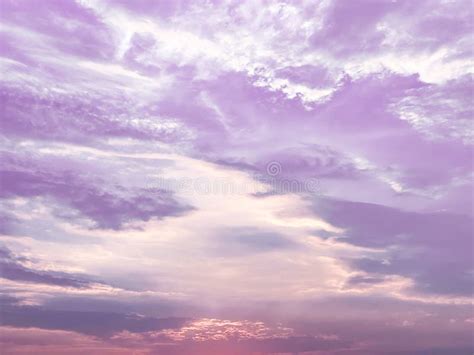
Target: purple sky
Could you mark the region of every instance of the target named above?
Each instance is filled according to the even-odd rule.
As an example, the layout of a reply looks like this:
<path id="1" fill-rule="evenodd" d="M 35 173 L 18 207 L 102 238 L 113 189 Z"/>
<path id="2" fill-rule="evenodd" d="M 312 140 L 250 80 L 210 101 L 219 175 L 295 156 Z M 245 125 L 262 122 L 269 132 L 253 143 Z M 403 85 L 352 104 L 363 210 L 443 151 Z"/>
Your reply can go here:
<path id="1" fill-rule="evenodd" d="M 297 0 L 293 1 L 63 0 L 1 0 L 0 64 L 1 70 L 0 270 L 0 353 L 5 354 L 146 354 L 175 355 L 314 354 L 367 355 L 473 355 L 473 340 L 473 126 L 473 6 L 471 0 Z"/>

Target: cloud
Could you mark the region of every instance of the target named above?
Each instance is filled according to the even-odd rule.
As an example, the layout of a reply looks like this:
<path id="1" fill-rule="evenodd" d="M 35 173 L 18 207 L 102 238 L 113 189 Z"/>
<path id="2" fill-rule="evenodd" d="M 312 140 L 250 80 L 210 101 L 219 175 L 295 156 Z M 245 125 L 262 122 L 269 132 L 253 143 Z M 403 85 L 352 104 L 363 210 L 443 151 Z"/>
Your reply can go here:
<path id="1" fill-rule="evenodd" d="M 139 332 L 156 331 L 171 328 L 177 328 L 183 325 L 186 320 L 182 318 L 160 318 L 146 317 L 134 314 L 126 314 L 106 312 L 63 311 L 59 310 L 44 309 L 40 307 L 28 306 L 6 306 L 2 308 L 2 324 L 22 328 L 39 328 L 44 329 L 73 331 L 89 335 L 106 338 L 117 332 L 125 330 L 133 332 Z"/>
<path id="2" fill-rule="evenodd" d="M 91 144 L 101 137 L 125 137 L 150 140 L 157 139 L 168 143 L 172 142 L 177 143 L 187 139 L 179 129 L 186 129 L 172 118 L 153 115 L 149 112 L 138 112 L 138 103 L 119 93 L 117 98 L 110 94 L 83 92 L 71 94 L 62 93 L 61 90 L 44 90 L 34 85 L 3 84 L 0 91 L 3 114 L 2 120 L 5 132 L 13 136 L 37 139 L 53 139 L 57 141 L 82 142 Z"/>
<path id="3" fill-rule="evenodd" d="M 401 275 L 414 279 L 414 287 L 417 291 L 430 294 L 468 296 L 472 293 L 472 258 L 471 251 L 472 218 L 468 216 L 445 213 L 426 213 L 408 212 L 373 204 L 344 201 L 319 199 L 315 204 L 315 211 L 334 225 L 344 229 L 343 233 L 336 237 L 347 243 L 367 247 L 382 249 L 386 252 L 376 258 L 364 258 L 352 260 L 353 266 L 367 272 L 377 278 L 381 275 Z"/>
<path id="4" fill-rule="evenodd" d="M 224 354 L 231 353 L 246 354 L 250 352 L 276 353 L 284 351 L 288 352 L 318 350 L 331 350 L 344 348 L 348 346 L 349 342 L 340 340 L 335 336 L 302 336 L 295 334 L 292 329 L 279 326 L 273 327 L 262 322 L 244 321 L 236 321 L 204 318 L 191 321 L 179 329 L 141 334 L 134 334 L 127 332 L 116 334 L 113 339 L 127 343 L 127 341 L 138 344 L 142 342 L 159 343 L 153 346 L 155 352 L 170 354 L 178 354 L 191 352 L 198 354 Z"/>
<path id="5" fill-rule="evenodd" d="M 25 257 L 14 255 L 9 249 L 2 247 L 0 250 L 0 265 L 1 277 L 7 279 L 15 281 L 20 281 L 61 286 L 65 287 L 82 288 L 87 288 L 94 282 L 78 275 L 74 275 L 56 271 L 44 270 L 40 270 L 26 266 L 24 265 L 33 262 Z"/>
<path id="6" fill-rule="evenodd" d="M 171 192 L 159 189 L 134 188 L 119 187 L 111 191 L 103 187 L 100 180 L 92 180 L 82 177 L 83 173 L 72 167 L 63 169 L 58 168 L 48 169 L 52 164 L 45 159 L 32 160 L 28 159 L 24 160 L 24 156 L 10 156 L 6 155 L 4 160 L 11 168 L 0 172 L 0 180 L 3 188 L 0 195 L 4 199 L 10 199 L 18 197 L 29 198 L 40 196 L 51 198 L 56 202 L 78 212 L 79 216 L 71 214 L 64 210 L 58 209 L 55 214 L 72 221 L 80 217 L 86 217 L 94 222 L 93 227 L 105 229 L 122 229 L 125 224 L 135 221 L 147 221 L 153 218 L 162 218 L 168 216 L 177 216 L 192 209 L 174 200 Z M 31 164 L 27 169 L 24 164 Z"/>
<path id="7" fill-rule="evenodd" d="M 130 352 L 130 349 L 116 347 L 92 337 L 72 332 L 60 330 L 49 330 L 34 328 L 20 328 L 3 326 L 1 329 L 0 343 L 3 351 L 10 353 L 17 353 L 58 354 L 78 354 L 86 352 L 93 355 L 106 354 L 126 354 Z"/>
<path id="8" fill-rule="evenodd" d="M 400 6 L 397 2 L 387 1 L 373 1 L 359 0 L 350 2 L 340 1 L 335 1 L 331 3 L 324 19 L 322 29 L 315 31 L 310 40 L 313 46 L 321 50 L 329 50 L 334 56 L 347 58 L 349 56 L 360 53 L 369 54 L 374 52 L 379 49 L 384 39 L 384 32 L 377 28 L 377 24 L 386 14 Z"/>
<path id="9" fill-rule="evenodd" d="M 472 123 L 473 109 L 471 103 L 472 93 L 474 88 L 471 75 L 467 75 L 452 80 L 442 85 L 432 85 L 425 87 L 410 90 L 407 94 L 397 102 L 392 104 L 392 108 L 402 119 L 406 120 L 425 135 L 433 139 L 440 140 L 450 139 L 455 140 L 460 140 L 467 144 L 472 144 L 473 140 L 471 127 Z"/>
<path id="10" fill-rule="evenodd" d="M 28 31 L 43 36 L 42 44 L 45 44 L 56 51 L 64 54 L 97 59 L 111 58 L 113 54 L 113 36 L 104 24 L 94 13 L 75 2 L 65 3 L 55 0 L 49 2 L 47 6 L 39 6 L 38 0 L 30 0 L 20 3 L 8 0 L 2 3 L 2 18 L 9 27 L 11 32 L 24 33 Z M 36 11 L 36 16 L 30 17 L 30 11 L 33 6 Z M 22 42 L 16 44 L 22 46 Z M 34 47 L 38 46 L 38 42 Z"/>

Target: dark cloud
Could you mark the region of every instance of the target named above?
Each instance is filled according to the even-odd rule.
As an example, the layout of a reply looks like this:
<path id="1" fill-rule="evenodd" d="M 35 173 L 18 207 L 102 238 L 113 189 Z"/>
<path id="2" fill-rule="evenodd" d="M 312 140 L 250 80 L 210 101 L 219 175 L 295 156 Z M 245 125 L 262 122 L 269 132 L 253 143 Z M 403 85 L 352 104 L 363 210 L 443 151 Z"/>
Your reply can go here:
<path id="1" fill-rule="evenodd" d="M 160 318 L 146 317 L 134 314 L 125 314 L 106 312 L 68 311 L 44 309 L 40 307 L 24 306 L 4 306 L 2 309 L 2 316 L 0 320 L 2 325 L 27 328 L 28 327 L 33 327 L 45 329 L 66 330 L 75 331 L 80 333 L 102 337 L 107 337 L 124 330 L 132 332 L 143 332 L 174 328 L 180 328 L 187 320 L 183 318 Z"/>
<path id="2" fill-rule="evenodd" d="M 125 223 L 136 220 L 147 221 L 152 218 L 160 218 L 179 215 L 190 210 L 190 207 L 182 205 L 173 199 L 171 192 L 157 189 L 135 190 L 122 195 L 124 188 L 116 194 L 106 191 L 101 191 L 100 187 L 88 183 L 75 176 L 73 171 L 64 171 L 59 173 L 36 171 L 23 171 L 5 170 L 0 172 L 0 183 L 2 187 L 0 197 L 7 198 L 17 196 L 23 197 L 48 196 L 78 211 L 84 216 L 93 220 L 96 228 L 121 229 Z"/>
<path id="3" fill-rule="evenodd" d="M 380 259 L 363 258 L 351 261 L 353 266 L 367 272 L 377 275 L 401 275 L 414 279 L 416 289 L 427 293 L 470 296 L 473 290 L 472 234 L 474 225 L 472 217 L 465 215 L 459 215 L 440 212 L 436 213 L 423 213 L 409 212 L 374 204 L 325 199 L 320 198 L 314 204 L 315 211 L 329 222 L 345 230 L 341 237 L 342 241 L 355 245 L 374 248 L 386 249 L 387 253 Z"/>
<path id="4" fill-rule="evenodd" d="M 273 152 L 260 162 L 259 165 L 264 173 L 269 173 L 265 171 L 267 169 L 269 162 L 278 162 L 281 167 L 281 172 L 277 175 L 302 179 L 307 178 L 316 178 L 321 179 L 325 178 L 340 179 L 357 179 L 361 173 L 349 158 L 327 146 L 312 144 Z"/>
<path id="5" fill-rule="evenodd" d="M 23 265 L 26 262 L 32 261 L 25 257 L 16 255 L 8 249 L 4 247 L 0 247 L 0 277 L 14 281 L 27 282 L 45 284 L 68 287 L 83 288 L 90 286 L 92 282 L 91 280 L 87 280 L 77 275 L 68 274 L 63 272 L 45 271 L 40 271 Z"/>
<path id="6" fill-rule="evenodd" d="M 417 351 L 409 350 L 403 351 L 386 351 L 376 354 L 385 355 L 422 355 L 426 354 L 435 355 L 471 355 L 474 351 L 474 345 L 469 347 L 445 347 L 429 348 L 421 349 Z"/>
<path id="7" fill-rule="evenodd" d="M 0 294 L 0 313 L 1 311 L 1 307 L 6 306 L 17 305 L 20 300 L 19 298 L 6 294 Z"/>

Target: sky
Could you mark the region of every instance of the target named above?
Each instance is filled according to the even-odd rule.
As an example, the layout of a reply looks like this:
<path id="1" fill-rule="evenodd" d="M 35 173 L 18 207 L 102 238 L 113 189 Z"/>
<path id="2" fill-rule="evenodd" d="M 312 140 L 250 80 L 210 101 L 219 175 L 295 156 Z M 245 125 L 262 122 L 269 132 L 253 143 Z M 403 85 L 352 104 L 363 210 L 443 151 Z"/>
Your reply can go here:
<path id="1" fill-rule="evenodd" d="M 251 354 L 426 355 L 472 355 L 474 351 L 473 274 L 473 3 L 469 0 L 296 0 L 292 1 L 178 0 L 1 0 L 0 5 L 0 107 L 1 111 L 0 226 L 0 347 L 2 354 L 77 354 L 242 355 Z"/>

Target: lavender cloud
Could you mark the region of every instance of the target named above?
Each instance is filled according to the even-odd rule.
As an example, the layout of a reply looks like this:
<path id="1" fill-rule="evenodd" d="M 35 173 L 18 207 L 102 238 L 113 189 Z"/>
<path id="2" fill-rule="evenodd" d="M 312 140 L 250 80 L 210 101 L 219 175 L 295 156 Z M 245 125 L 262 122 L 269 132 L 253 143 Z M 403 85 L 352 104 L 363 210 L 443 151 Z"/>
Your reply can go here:
<path id="1" fill-rule="evenodd" d="M 7 248 L 2 247 L 0 250 L 0 263 L 1 277 L 7 279 L 15 281 L 20 281 L 61 286 L 79 288 L 84 288 L 89 286 L 94 281 L 82 278 L 78 275 L 69 275 L 66 273 L 50 271 L 42 271 L 31 268 L 24 265 L 25 262 L 32 262 L 27 258 L 15 255 Z"/>
<path id="2" fill-rule="evenodd" d="M 386 249 L 387 253 L 376 259 L 365 258 L 352 261 L 354 266 L 375 276 L 395 274 L 407 276 L 415 280 L 415 288 L 423 292 L 439 294 L 468 295 L 472 294 L 472 260 L 470 251 L 472 247 L 472 218 L 465 215 L 457 215 L 445 213 L 421 213 L 402 211 L 373 204 L 328 200 L 317 200 L 315 209 L 335 225 L 344 228 L 345 232 L 340 236 L 345 241 L 356 245 Z"/>

